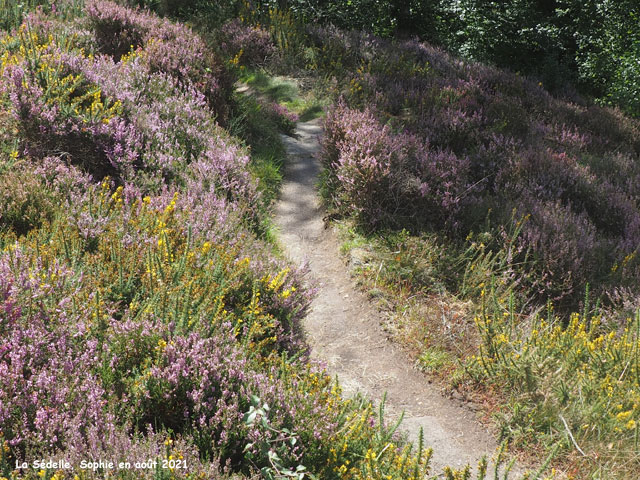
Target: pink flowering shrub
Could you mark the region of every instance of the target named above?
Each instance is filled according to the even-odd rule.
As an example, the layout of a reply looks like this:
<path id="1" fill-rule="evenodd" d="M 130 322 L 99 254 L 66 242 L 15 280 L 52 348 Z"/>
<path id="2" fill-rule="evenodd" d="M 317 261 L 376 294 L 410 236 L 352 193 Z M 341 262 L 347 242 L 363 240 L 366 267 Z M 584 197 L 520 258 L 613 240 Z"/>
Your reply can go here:
<path id="1" fill-rule="evenodd" d="M 293 135 L 299 118 L 297 114 L 288 110 L 285 106 L 281 105 L 276 102 L 272 102 L 259 100 L 258 103 L 262 112 L 269 117 L 278 128 L 281 131 L 289 135 Z"/>
<path id="2" fill-rule="evenodd" d="M 540 291 L 553 300 L 562 302 L 577 286 L 583 290 L 585 279 L 595 278 L 593 274 L 599 270 L 598 262 L 604 261 L 607 243 L 598 237 L 596 228 L 585 213 L 577 214 L 559 202 L 550 202 L 532 201 L 527 209 L 522 209 L 532 216 L 525 224 L 520 240 L 522 247 L 531 249 L 538 264 L 537 271 L 532 287 Z"/>
<path id="3" fill-rule="evenodd" d="M 166 184 L 190 185 L 191 197 L 199 196 L 198 205 L 191 203 L 191 207 L 202 212 L 200 205 L 206 203 L 215 208 L 206 210 L 198 222 L 207 222 L 209 218 L 217 218 L 216 225 L 222 226 L 229 215 L 240 221 L 258 222 L 256 210 L 247 207 L 257 201 L 256 185 L 248 170 L 249 156 L 219 126 L 204 94 L 193 83 L 184 84 L 176 77 L 167 73 L 152 71 L 142 54 L 135 54 L 126 61 L 116 62 L 108 56 L 93 57 L 85 54 L 70 42 L 62 49 L 49 38 L 40 40 L 46 32 L 23 32 L 30 40 L 18 38 L 13 51 L 2 71 L 4 80 L 0 88 L 8 97 L 21 132 L 22 152 L 42 157 L 51 153 L 64 156 L 99 179 L 108 175 L 120 182 L 134 183 L 145 191 L 162 191 Z"/>
<path id="4" fill-rule="evenodd" d="M 231 468 L 217 457 L 210 460 L 201 459 L 197 448 L 190 437 L 171 435 L 165 431 L 156 431 L 149 425 L 145 435 L 138 434 L 132 435 L 128 429 L 118 428 L 102 437 L 92 435 L 89 445 L 84 448 L 74 448 L 73 444 L 44 456 L 45 460 L 49 458 L 54 460 L 65 459 L 72 465 L 79 465 L 88 459 L 109 459 L 114 462 L 115 467 L 111 470 L 119 477 L 126 477 L 132 469 L 118 469 L 119 462 L 128 462 L 132 467 L 137 462 L 155 460 L 159 466 L 164 461 L 184 461 L 188 468 L 175 468 L 171 473 L 172 478 L 190 480 L 197 478 L 234 479 L 238 477 L 231 472 Z M 105 478 L 105 473 L 103 469 L 83 469 L 82 478 L 89 480 L 99 480 Z M 154 480 L 158 478 L 157 469 L 137 469 L 136 478 L 148 480 Z M 25 477 L 30 479 L 38 473 L 33 472 L 32 476 Z"/>
<path id="5" fill-rule="evenodd" d="M 318 63 L 319 67 L 344 76 L 343 96 L 326 118 L 322 157 L 326 170 L 326 190 L 330 204 L 343 215 L 354 211 L 365 228 L 407 228 L 415 230 L 454 226 L 455 235 L 464 236 L 484 226 L 489 208 L 496 229 L 508 227 L 514 208 L 520 216 L 531 215 L 522 233 L 520 251 L 530 253 L 528 268 L 537 272 L 540 282 L 528 286 L 542 298 L 547 296 L 570 304 L 580 298 L 587 281 L 601 294 L 615 282 L 633 283 L 638 278 L 634 264 L 626 261 L 624 274 L 614 268 L 637 249 L 640 217 L 637 201 L 640 194 L 639 169 L 627 159 L 638 156 L 640 124 L 608 109 L 569 103 L 551 96 L 533 81 L 482 65 L 463 62 L 418 41 L 377 42 L 377 49 L 371 49 L 364 38 L 326 28 L 314 28 L 312 37 L 317 54 L 332 65 Z"/>
<path id="6" fill-rule="evenodd" d="M 224 24 L 220 31 L 220 49 L 227 55 L 232 58 L 238 58 L 239 64 L 247 66 L 261 66 L 268 62 L 270 58 L 276 54 L 276 49 L 271 39 L 271 34 L 266 30 L 258 26 L 250 25 L 246 25 L 238 19 L 233 19 Z"/>
<path id="7" fill-rule="evenodd" d="M 230 98 L 233 90 L 233 81 L 223 64 L 205 44 L 201 38 L 185 25 L 173 23 L 149 13 L 128 8 L 106 0 L 92 0 L 86 3 L 85 10 L 91 27 L 95 33 L 98 48 L 118 61 L 130 51 L 139 51 L 152 72 L 165 72 L 184 84 L 190 83 L 202 93 L 215 113 L 219 122 L 225 124 L 228 119 Z"/>
<path id="8" fill-rule="evenodd" d="M 257 198 L 256 186 L 248 171 L 249 158 L 236 142 L 232 141 L 217 123 L 202 93 L 194 87 L 184 87 L 175 77 L 162 73 L 149 73 L 143 59 L 136 57 L 126 62 L 115 63 L 112 59 L 104 57 L 87 65 L 83 70 L 88 78 L 100 83 L 105 91 L 121 102 L 126 115 L 145 140 L 145 148 L 141 155 L 142 164 L 150 187 L 157 188 L 166 182 L 184 184 L 197 171 L 206 188 L 217 193 L 218 197 L 234 202 L 243 201 L 251 203 Z M 140 84 L 145 84 L 146 92 L 144 101 L 140 101 Z M 138 181 L 143 182 L 142 176 L 138 176 Z"/>
<path id="9" fill-rule="evenodd" d="M 24 50 L 24 56 L 17 52 L 11 56 L 2 69 L 3 81 L 0 85 L 0 92 L 8 96 L 23 139 L 25 152 L 34 155 L 46 155 L 49 151 L 68 155 L 87 170 L 100 175 L 108 174 L 122 176 L 130 175 L 137 161 L 141 146 L 141 138 L 130 123 L 121 116 L 121 105 L 105 97 L 98 85 L 91 83 L 68 67 L 64 60 L 70 53 L 48 39 L 43 41 L 36 33 L 23 32 L 21 44 Z"/>
<path id="10" fill-rule="evenodd" d="M 254 270 L 238 246 L 213 242 L 200 234 L 195 241 L 173 194 L 170 201 L 142 198 L 133 186 L 120 187 L 112 194 L 108 185 L 76 184 L 77 191 L 68 200 L 68 212 L 45 230 L 35 230 L 26 242 L 14 246 L 0 256 L 0 307 L 4 313 L 0 326 L 2 359 L 0 363 L 0 427 L 15 456 L 72 446 L 86 451 L 95 437 L 108 438 L 117 428 L 135 426 L 145 431 L 148 425 L 162 426 L 193 437 L 202 454 L 218 454 L 226 458 L 241 459 L 247 436 L 271 435 L 270 431 L 250 433 L 241 422 L 251 394 L 257 394 L 273 405 L 272 423 L 290 427 L 303 421 L 295 413 L 304 402 L 291 403 L 276 393 L 281 387 L 261 374 L 260 362 L 281 351 L 300 351 L 301 345 L 296 326 L 310 301 L 296 273 L 286 268 L 275 274 L 276 261 L 263 263 Z M 53 168 L 39 174 L 62 201 L 64 192 L 55 188 L 73 180 L 73 172 Z M 317 425 L 328 439 L 332 423 L 320 415 Z M 92 219 L 97 227 L 87 231 L 82 218 Z M 51 239 L 45 251 L 40 246 L 45 236 Z M 32 308 L 24 308 L 31 302 L 38 303 Z"/>
<path id="11" fill-rule="evenodd" d="M 316 400 L 310 399 L 306 400 L 292 392 L 286 392 L 286 388 L 279 380 L 269 379 L 267 373 L 275 374 L 277 370 L 260 374 L 247 356 L 246 351 L 238 347 L 233 336 L 202 338 L 196 333 L 178 337 L 163 348 L 146 375 L 142 378 L 140 388 L 134 390 L 131 400 L 140 425 L 161 425 L 177 432 L 187 431 L 191 433 L 202 454 L 209 455 L 216 453 L 237 462 L 243 458 L 243 450 L 246 444 L 278 438 L 276 434 L 257 425 L 249 426 L 242 422 L 243 415 L 249 408 L 251 395 L 256 395 L 274 408 L 270 418 L 271 424 L 279 428 L 295 429 L 305 418 L 314 422 L 319 438 L 310 437 L 306 443 L 294 446 L 286 453 L 291 457 L 288 461 L 299 461 L 305 452 L 321 439 L 328 440 L 336 425 L 331 413 L 318 410 Z M 256 448 L 251 452 L 258 457 L 265 455 Z M 296 404 L 288 403 L 296 397 Z"/>
<path id="12" fill-rule="evenodd" d="M 0 350 L 0 430 L 11 461 L 54 451 L 73 451 L 75 456 L 110 450 L 108 442 L 136 429 L 151 439 L 154 427 L 171 430 L 186 437 L 202 456 L 220 457 L 237 469 L 246 468 L 245 445 L 273 437 L 273 431 L 242 422 L 252 394 L 270 402 L 274 427 L 293 429 L 314 419 L 304 445 L 280 451 L 281 457 L 293 463 L 333 435 L 336 423 L 323 406 L 328 396 L 308 395 L 311 373 L 300 373 L 300 388 L 279 382 L 280 354 L 306 356 L 299 326 L 313 293 L 301 286 L 301 274 L 273 256 L 271 250 L 250 231 L 260 219 L 253 206 L 258 198 L 256 186 L 248 171 L 248 153 L 218 125 L 208 97 L 212 90 L 197 79 L 198 60 L 186 58 L 184 67 L 168 58 L 181 53 L 161 50 L 186 44 L 174 41 L 179 34 L 193 40 L 190 30 L 115 5 L 92 2 L 86 7 L 102 22 L 105 11 L 134 32 L 139 25 L 144 46 L 124 59 L 86 54 L 69 37 L 59 45 L 47 29 L 60 26 L 44 21 L 8 40 L 10 47 L 1 68 L 0 90 L 19 128 L 19 155 L 32 158 L 13 167 L 27 170 L 18 180 L 12 170 L 0 177 L 0 192 L 3 196 L 1 245 L 10 245 L 0 256 L 0 310 L 2 314 Z M 265 452 L 256 448 L 251 457 L 255 469 L 269 464 Z"/>
<path id="13" fill-rule="evenodd" d="M 145 14 L 112 2 L 91 1 L 86 4 L 85 10 L 91 22 L 95 34 L 96 42 L 101 51 L 106 54 L 118 59 L 132 50 L 142 47 L 145 34 L 148 29 L 146 25 L 141 25 L 139 19 L 149 17 L 140 17 Z"/>
<path id="14" fill-rule="evenodd" d="M 94 425 L 100 425 L 102 435 L 113 429 L 113 417 L 105 412 L 106 400 L 104 391 L 94 373 L 87 373 L 97 366 L 101 345 L 95 340 L 81 342 L 75 332 L 81 313 L 70 311 L 66 296 L 80 286 L 69 268 L 55 261 L 47 265 L 40 259 L 30 266 L 28 256 L 20 248 L 16 248 L 0 262 L 0 304 L 4 313 L 0 327 L 1 334 L 0 349 L 3 353 L 3 360 L 0 364 L 0 424 L 5 438 L 16 451 L 23 454 L 31 449 L 47 450 L 67 444 L 79 444 Z M 29 301 L 39 302 L 38 307 L 26 310 L 22 306 Z"/>
<path id="15" fill-rule="evenodd" d="M 406 134 L 394 134 L 389 127 L 380 123 L 370 111 L 359 112 L 341 105 L 327 116 L 323 141 L 322 161 L 330 174 L 326 180 L 334 196 L 331 201 L 343 212 L 356 212 L 360 220 L 371 226 L 386 225 L 399 226 L 403 225 L 416 226 L 427 224 L 435 226 L 454 225 L 456 214 L 469 191 L 468 180 L 468 161 L 449 152 L 433 149 L 413 136 Z"/>
<path id="16" fill-rule="evenodd" d="M 6 52 L 0 57 L 0 104 L 18 132 L 0 167 L 0 373 L 0 476 L 18 478 L 76 476 L 84 478 L 129 477 L 133 472 L 78 469 L 81 460 L 125 461 L 186 459 L 188 470 L 137 470 L 135 478 L 235 478 L 305 467 L 320 479 L 365 476 L 367 452 L 376 451 L 379 472 L 390 478 L 426 477 L 429 453 L 406 446 L 373 412 L 372 404 L 360 398 L 344 400 L 336 383 L 309 360 L 301 326 L 314 292 L 303 285 L 304 267 L 294 268 L 274 254 L 273 245 L 256 236 L 264 216 L 255 206 L 260 201 L 246 148 L 220 126 L 226 104 L 222 81 L 200 40 L 187 28 L 111 2 L 88 1 L 87 18 L 67 22 L 38 12 L 30 26 L 2 39 Z M 440 158 L 414 137 L 384 130 L 381 142 L 396 142 L 415 156 L 417 166 L 406 164 L 402 175 L 423 178 L 439 170 Z M 59 456 L 73 463 L 73 472 L 14 470 L 16 462 Z M 286 110 L 267 104 L 264 111 L 292 124 L 297 119 Z M 451 186 L 437 181 L 429 183 L 435 192 Z M 453 154 L 442 153 L 443 158 L 456 161 Z M 250 407 L 262 411 L 251 418 Z"/>

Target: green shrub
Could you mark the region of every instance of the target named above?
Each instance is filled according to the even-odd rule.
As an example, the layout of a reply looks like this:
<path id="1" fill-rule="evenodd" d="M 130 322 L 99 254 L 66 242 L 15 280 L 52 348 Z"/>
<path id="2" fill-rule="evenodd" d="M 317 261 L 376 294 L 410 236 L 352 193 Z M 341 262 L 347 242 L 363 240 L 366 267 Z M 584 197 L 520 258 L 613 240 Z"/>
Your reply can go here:
<path id="1" fill-rule="evenodd" d="M 630 478 L 639 467 L 640 412 L 640 315 L 628 320 L 622 329 L 617 331 L 604 323 L 602 318 L 589 312 L 588 297 L 585 303 L 585 314 L 573 313 L 567 323 L 553 312 L 553 307 L 549 303 L 546 313 L 523 318 L 516 312 L 517 305 L 512 301 L 498 299 L 489 292 L 483 299 L 483 308 L 476 320 L 483 341 L 479 353 L 468 360 L 466 366 L 468 374 L 479 382 L 501 387 L 507 394 L 508 404 L 499 417 L 504 437 L 521 446 L 540 443 L 550 448 L 560 440 L 562 457 L 571 464 L 573 471 L 598 471 L 618 475 L 614 478 Z"/>
<path id="2" fill-rule="evenodd" d="M 52 221 L 57 209 L 57 201 L 53 193 L 47 188 L 41 176 L 33 173 L 26 162 L 18 162 L 8 170 L 0 173 L 0 230 L 11 231 L 18 235 L 25 235 L 32 229 L 41 227 L 45 223 Z"/>

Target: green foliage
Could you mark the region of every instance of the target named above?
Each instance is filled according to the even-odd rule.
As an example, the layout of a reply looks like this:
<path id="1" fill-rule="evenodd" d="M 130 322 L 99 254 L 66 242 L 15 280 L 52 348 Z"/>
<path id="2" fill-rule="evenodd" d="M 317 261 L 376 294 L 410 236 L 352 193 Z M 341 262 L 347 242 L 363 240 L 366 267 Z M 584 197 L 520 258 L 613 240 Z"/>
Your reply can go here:
<path id="1" fill-rule="evenodd" d="M 0 0 L 0 30 L 4 30 L 9 31 L 19 26 L 22 22 L 25 13 L 39 5 L 46 3 L 44 0 L 34 0 L 18 3 L 13 0 Z"/>
<path id="2" fill-rule="evenodd" d="M 0 30 L 10 31 L 21 24 L 26 14 L 34 10 L 38 7 L 49 12 L 51 11 L 53 2 L 49 0 L 0 0 Z M 59 2 L 55 2 L 55 12 L 63 18 L 70 18 L 78 14 L 82 8 L 84 0 L 63 0 Z"/>
<path id="3" fill-rule="evenodd" d="M 259 442 L 258 448 L 261 454 L 269 459 L 270 466 L 260 469 L 265 480 L 272 480 L 288 478 L 292 478 L 298 480 L 303 480 L 307 474 L 305 466 L 300 464 L 295 467 L 295 470 L 285 465 L 277 450 L 284 450 L 285 452 L 290 448 L 296 445 L 299 439 L 298 435 L 286 428 L 279 429 L 275 428 L 270 424 L 268 416 L 270 409 L 267 403 L 262 403 L 259 397 L 253 395 L 251 398 L 251 407 L 245 414 L 243 419 L 247 426 L 259 425 L 264 429 L 276 434 L 275 438 L 268 440 L 263 440 Z M 250 443 L 245 446 L 245 451 L 249 451 L 248 458 L 250 461 L 254 458 L 250 451 L 255 444 Z"/>
<path id="4" fill-rule="evenodd" d="M 440 9 L 437 2 L 418 0 L 401 1 L 397 0 L 351 0 L 347 1 L 289 0 L 286 4 L 299 18 L 306 22 L 330 23 L 344 29 L 364 30 L 384 37 L 401 34 L 419 35 L 424 38 L 435 39 L 437 26 L 438 16 Z"/>
<path id="5" fill-rule="evenodd" d="M 456 2 L 439 2 L 443 9 L 441 39 L 448 47 L 466 56 L 539 77 L 548 90 L 557 91 L 576 85 L 583 91 L 601 98 L 604 102 L 617 105 L 632 115 L 640 115 L 638 100 L 640 88 L 635 75 L 640 54 L 637 46 L 640 39 L 639 6 L 634 0 L 615 2 L 603 0 L 578 1 L 574 0 L 547 1 L 529 0 L 516 0 L 509 2 L 485 2 L 478 0 L 463 0 Z"/>
<path id="6" fill-rule="evenodd" d="M 569 462 L 571 471 L 600 471 L 626 478 L 638 470 L 640 407 L 640 312 L 634 320 L 628 319 L 623 329 L 618 331 L 602 323 L 602 318 L 589 311 L 587 297 L 583 314 L 573 313 L 566 325 L 549 304 L 546 313 L 523 318 L 515 310 L 515 302 L 497 299 L 492 292 L 483 297 L 482 310 L 476 321 L 482 336 L 482 345 L 478 355 L 470 358 L 466 366 L 468 374 L 479 382 L 498 385 L 508 392 L 508 405 L 499 416 L 504 436 L 522 447 L 537 442 L 549 448 L 559 443 L 563 459 Z"/>
<path id="7" fill-rule="evenodd" d="M 33 173 L 27 166 L 27 162 L 17 162 L 0 175 L 0 231 L 12 231 L 19 235 L 27 234 L 31 230 L 53 220 L 56 210 L 56 200 L 53 193 L 46 187 L 42 177 Z"/>
<path id="8" fill-rule="evenodd" d="M 237 97 L 237 105 L 232 117 L 230 128 L 231 133 L 244 140 L 251 149 L 251 168 L 254 175 L 259 179 L 259 189 L 262 193 L 263 207 L 268 207 L 276 199 L 282 180 L 282 170 L 285 154 L 284 147 L 280 138 L 278 129 L 276 124 L 263 114 L 260 104 L 251 96 L 242 95 Z"/>
<path id="9" fill-rule="evenodd" d="M 238 13 L 241 2 L 238 0 L 224 0 L 222 1 L 212 0 L 127 0 L 128 4 L 147 8 L 161 15 L 193 21 L 198 24 L 206 25 L 217 28 L 223 24 L 227 19 L 232 18 Z"/>
<path id="10" fill-rule="evenodd" d="M 620 58 L 606 95 L 605 101 L 614 105 L 620 106 L 622 110 L 631 115 L 640 116 L 640 42 L 638 42 L 632 51 L 625 52 Z"/>
<path id="11" fill-rule="evenodd" d="M 508 2 L 483 2 L 475 0 L 462 0 L 458 2 L 441 3 L 450 15 L 448 29 L 442 31 L 447 37 L 443 40 L 450 47 L 464 55 L 481 61 L 490 62 L 513 70 L 540 76 L 546 86 L 553 89 L 564 86 L 572 80 L 573 61 L 571 52 L 565 47 L 570 40 L 569 33 L 560 27 L 552 1 L 516 0 Z"/>
<path id="12" fill-rule="evenodd" d="M 538 77 L 548 90 L 560 92 L 571 92 L 576 85 L 582 92 L 599 97 L 601 101 L 619 106 L 632 115 L 640 115 L 639 98 L 640 86 L 637 81 L 638 47 L 640 40 L 640 11 L 636 1 L 628 0 L 614 2 L 605 0 L 514 0 L 507 2 L 472 0 L 460 0 L 455 2 L 416 0 L 405 2 L 394 0 L 367 0 L 331 1 L 306 0 L 268 1 L 257 2 L 261 8 L 275 7 L 290 8 L 296 18 L 306 23 L 330 23 L 346 30 L 362 30 L 384 37 L 399 35 L 416 35 L 433 43 L 445 45 L 449 49 L 468 57 Z"/>
<path id="13" fill-rule="evenodd" d="M 436 372 L 446 365 L 453 361 L 453 357 L 445 351 L 438 348 L 427 348 L 420 356 L 418 365 L 420 369 L 428 373 Z"/>

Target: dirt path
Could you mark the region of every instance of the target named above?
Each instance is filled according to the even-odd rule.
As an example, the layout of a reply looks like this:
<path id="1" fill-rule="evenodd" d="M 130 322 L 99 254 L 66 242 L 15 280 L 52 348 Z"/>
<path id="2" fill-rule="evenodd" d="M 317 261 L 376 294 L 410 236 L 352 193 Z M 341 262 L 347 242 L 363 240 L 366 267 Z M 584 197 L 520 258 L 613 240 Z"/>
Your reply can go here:
<path id="1" fill-rule="evenodd" d="M 405 418 L 401 427 L 416 439 L 421 426 L 424 430 L 425 444 L 434 448 L 433 472 L 440 472 L 443 465 L 462 466 L 468 463 L 474 465 L 483 454 L 490 458 L 496 450 L 496 442 L 490 433 L 476 421 L 474 413 L 468 408 L 442 396 L 436 387 L 431 386 L 425 376 L 411 367 L 411 362 L 399 349 L 390 342 L 381 327 L 380 314 L 372 307 L 364 294 L 357 290 L 339 255 L 339 245 L 332 231 L 324 227 L 316 189 L 320 165 L 312 156 L 318 151 L 318 137 L 321 133 L 321 120 L 298 124 L 297 138 L 283 137 L 289 157 L 280 200 L 275 210 L 280 241 L 292 261 L 299 263 L 308 260 L 312 278 L 317 282 L 319 291 L 305 322 L 305 327 L 312 350 L 312 356 L 325 362 L 330 375 L 337 375 L 346 395 L 359 391 L 378 402 L 387 391 L 387 411 L 393 418 L 405 410 Z"/>

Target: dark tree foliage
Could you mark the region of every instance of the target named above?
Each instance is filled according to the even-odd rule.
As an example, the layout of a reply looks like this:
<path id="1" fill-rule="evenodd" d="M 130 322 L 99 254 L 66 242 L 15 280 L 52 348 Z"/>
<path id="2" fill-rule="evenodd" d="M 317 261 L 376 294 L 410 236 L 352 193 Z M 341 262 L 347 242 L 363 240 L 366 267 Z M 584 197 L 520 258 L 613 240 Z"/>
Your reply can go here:
<path id="1" fill-rule="evenodd" d="M 364 30 L 385 37 L 396 35 L 416 35 L 431 41 L 437 41 L 438 37 L 437 33 L 440 9 L 438 1 L 410 0 L 403 1 L 395 0 L 275 0 L 267 3 L 276 4 L 282 8 L 290 8 L 304 21 L 331 23 L 341 28 L 349 30 L 353 29 Z"/>
<path id="2" fill-rule="evenodd" d="M 549 91 L 558 92 L 576 89 L 605 103 L 619 106 L 628 113 L 640 117 L 640 2 L 636 0 L 514 0 L 498 1 L 476 0 L 247 0 L 262 12 L 272 8 L 291 10 L 301 23 L 331 23 L 345 30 L 363 30 L 384 37 L 417 37 L 446 48 L 460 55 L 537 77 Z M 162 14 L 192 19 L 206 17 L 209 24 L 221 23 L 241 12 L 243 0 L 128 0 L 139 5 L 149 7 Z"/>
<path id="3" fill-rule="evenodd" d="M 345 29 L 361 29 L 383 36 L 416 36 L 468 57 L 538 77 L 545 87 L 552 91 L 577 88 L 582 92 L 600 99 L 604 103 L 615 104 L 633 115 L 640 115 L 640 3 L 636 0 L 519 0 L 497 1 L 475 0 L 270 0 L 263 0 L 261 4 L 290 8 L 305 22 L 328 22 Z"/>
<path id="4" fill-rule="evenodd" d="M 196 20 L 213 27 L 218 27 L 223 24 L 226 20 L 237 15 L 240 10 L 241 1 L 237 0 L 124 0 L 129 5 L 147 8 L 161 15 L 173 17 L 184 20 Z"/>
<path id="5" fill-rule="evenodd" d="M 466 56 L 539 77 L 552 92 L 567 86 L 577 86 L 582 92 L 595 96 L 605 103 L 615 104 L 633 115 L 640 116 L 640 3 L 635 0 L 514 0 L 507 1 L 460 0 L 452 2 L 439 1 L 442 11 L 439 19 L 445 19 L 448 24 L 440 26 L 441 41 L 451 49 Z"/>
<path id="6" fill-rule="evenodd" d="M 565 37 L 566 30 L 560 28 L 556 21 L 555 2 L 534 0 L 514 0 L 507 2 L 486 2 L 475 0 L 460 0 L 445 8 L 456 18 L 454 25 L 445 41 L 448 46 L 469 57 L 525 73 L 539 75 L 544 83 L 551 88 L 558 88 L 563 82 L 575 80 L 571 76 L 576 69 L 571 52 L 565 47 L 571 40 Z"/>

